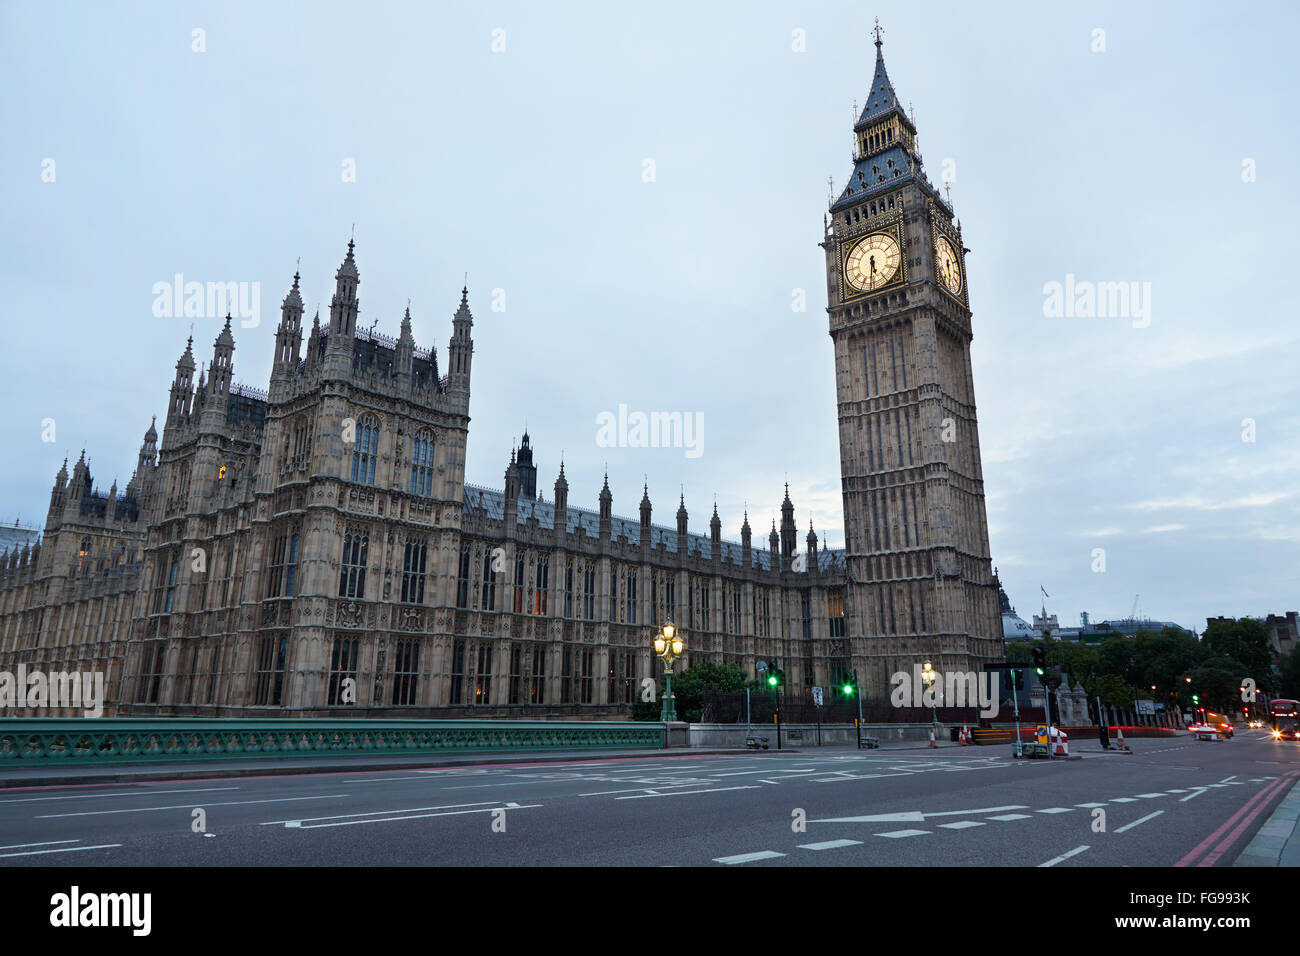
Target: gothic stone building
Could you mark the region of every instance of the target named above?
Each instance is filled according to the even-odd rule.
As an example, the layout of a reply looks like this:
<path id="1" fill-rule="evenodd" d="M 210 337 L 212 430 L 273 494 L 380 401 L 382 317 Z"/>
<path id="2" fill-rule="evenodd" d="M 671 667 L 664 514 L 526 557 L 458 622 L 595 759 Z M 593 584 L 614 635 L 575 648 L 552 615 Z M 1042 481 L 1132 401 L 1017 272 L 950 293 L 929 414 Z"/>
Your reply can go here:
<path id="1" fill-rule="evenodd" d="M 562 463 L 549 501 L 539 494 L 529 435 L 511 456 L 500 491 L 464 484 L 473 345 L 467 289 L 454 316 L 445 372 L 435 351 L 415 348 L 408 308 L 396 340 L 357 327 L 359 275 L 352 242 L 339 269 L 327 328 L 315 317 L 303 353 L 303 306 L 297 273 L 283 302 L 268 392 L 234 384 L 230 317 L 196 383 L 191 339 L 175 368 L 161 442 L 151 424 L 125 493 L 96 491 L 85 457 L 56 477 L 42 541 L 0 561 L 0 670 L 104 671 L 111 715 L 621 716 L 645 679 L 660 671 L 648 645 L 658 625 L 670 617 L 686 632 L 688 660 L 736 664 L 753 674 L 757 660 L 778 659 L 796 696 L 857 670 L 869 695 L 884 697 L 889 674 L 930 658 L 939 669 L 973 669 L 1002 656 L 997 584 L 991 573 L 969 356 L 970 322 L 960 227 L 921 171 L 914 131 L 889 84 L 878 43 L 872 93 L 857 125 L 856 167 L 825 231 L 830 328 L 835 347 L 847 549 L 823 551 L 810 527 L 801 554 L 789 488 L 765 547 L 754 548 L 747 515 L 737 543 L 723 540 L 716 506 L 706 535 L 691 534 L 683 497 L 671 528 L 655 524 L 647 486 L 635 520 L 615 516 L 607 478 L 594 511 L 571 505 Z"/>

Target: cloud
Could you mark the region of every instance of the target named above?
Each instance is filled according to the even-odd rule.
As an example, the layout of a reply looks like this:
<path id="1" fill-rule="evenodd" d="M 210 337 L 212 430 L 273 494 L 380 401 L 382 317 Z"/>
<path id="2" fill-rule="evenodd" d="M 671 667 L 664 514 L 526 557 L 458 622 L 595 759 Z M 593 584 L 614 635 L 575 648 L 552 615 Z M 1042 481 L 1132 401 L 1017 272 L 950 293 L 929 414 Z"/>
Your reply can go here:
<path id="1" fill-rule="evenodd" d="M 1214 501 L 1199 495 L 1187 495 L 1180 498 L 1152 499 L 1122 506 L 1127 510 L 1142 511 L 1152 511 L 1172 509 L 1182 509 L 1202 511 L 1213 511 L 1236 508 L 1267 506 L 1290 496 L 1288 492 L 1254 494 L 1227 500 Z"/>

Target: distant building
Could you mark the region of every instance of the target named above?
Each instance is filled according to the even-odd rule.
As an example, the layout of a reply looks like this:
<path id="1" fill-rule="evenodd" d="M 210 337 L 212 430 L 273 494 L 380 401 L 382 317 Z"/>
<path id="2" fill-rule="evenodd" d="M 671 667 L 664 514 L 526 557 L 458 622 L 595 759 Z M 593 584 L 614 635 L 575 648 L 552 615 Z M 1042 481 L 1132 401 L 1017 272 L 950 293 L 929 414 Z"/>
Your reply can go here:
<path id="1" fill-rule="evenodd" d="M 1004 588 L 999 583 L 999 591 L 1001 606 L 1002 628 L 1004 641 L 1013 641 L 1033 638 L 1036 634 L 1031 626 L 1020 617 L 1010 602 Z"/>
<path id="2" fill-rule="evenodd" d="M 1117 631 L 1128 636 L 1133 636 L 1140 630 L 1154 633 L 1166 628 L 1173 628 L 1192 635 L 1194 632 L 1172 621 L 1159 621 L 1148 619 L 1125 618 L 1112 621 L 1103 621 L 1097 628 L 1106 630 Z"/>
<path id="3" fill-rule="evenodd" d="M 31 546 L 36 544 L 40 537 L 41 532 L 39 528 L 22 524 L 16 519 L 12 524 L 0 524 L 0 553 L 19 550 L 25 546 Z"/>
<path id="4" fill-rule="evenodd" d="M 1243 619 L 1259 621 L 1269 631 L 1269 643 L 1275 655 L 1281 658 L 1295 648 L 1300 640 L 1298 612 L 1291 611 L 1281 615 L 1269 614 L 1265 617 L 1251 616 Z M 1221 616 L 1214 618 L 1207 618 L 1207 628 L 1216 622 L 1227 623 L 1236 619 Z"/>
<path id="5" fill-rule="evenodd" d="M 1264 619 L 1264 623 L 1269 632 L 1270 644 L 1279 656 L 1283 656 L 1291 652 L 1300 640 L 1298 612 L 1291 611 L 1281 615 L 1270 614 Z"/>

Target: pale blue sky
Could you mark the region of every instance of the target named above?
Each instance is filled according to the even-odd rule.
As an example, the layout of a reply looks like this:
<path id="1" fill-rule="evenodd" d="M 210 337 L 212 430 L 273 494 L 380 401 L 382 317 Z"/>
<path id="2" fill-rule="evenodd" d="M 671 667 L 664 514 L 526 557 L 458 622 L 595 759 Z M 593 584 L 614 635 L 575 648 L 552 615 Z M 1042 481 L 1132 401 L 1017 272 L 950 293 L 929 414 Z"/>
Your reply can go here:
<path id="1" fill-rule="evenodd" d="M 788 476 L 802 540 L 811 513 L 823 542 L 842 547 L 833 369 L 820 242 L 829 175 L 841 186 L 850 169 L 851 103 L 863 101 L 872 75 L 871 18 L 880 16 L 890 77 L 914 112 L 931 180 L 952 160 L 952 199 L 964 227 L 975 332 L 973 362 L 993 558 L 1018 609 L 1028 617 L 1044 584 L 1063 623 L 1127 615 L 1136 593 L 1146 614 L 1202 629 L 1206 615 L 1279 612 L 1300 607 L 1300 463 L 1293 235 L 1297 205 L 1296 10 L 1291 4 L 1111 4 L 1088 6 L 853 3 L 459 4 L 349 3 L 1 3 L 0 298 L 8 315 L 0 371 L 10 411 L 1 424 L 0 517 L 43 520 L 53 473 L 85 444 L 98 484 L 126 483 L 151 414 L 160 414 L 190 320 L 154 317 L 152 286 L 181 272 L 188 280 L 260 282 L 261 326 L 236 330 L 235 379 L 266 387 L 275 325 L 299 255 L 308 310 L 327 302 L 354 221 L 363 318 L 392 336 L 410 296 L 417 344 L 445 351 L 463 274 L 468 271 L 476 343 L 467 480 L 496 487 L 526 419 L 548 498 L 563 449 L 573 502 L 593 508 L 607 461 L 616 514 L 634 515 L 647 474 L 657 522 L 670 524 L 684 483 L 692 530 L 705 532 L 715 493 L 726 537 L 737 539 L 745 502 L 757 535 L 764 536 Z M 618 407 L 702 414 L 703 455 L 688 459 L 682 449 L 598 448 L 595 416 Z M 1084 280 L 1151 283 L 1151 325 L 1120 318 L 1045 318 L 1045 283 Z M 219 319 L 196 320 L 196 357 L 208 362 Z M 1091 571 L 1095 547 L 1107 549 L 1107 572 Z M 56 442 L 41 442 L 43 418 L 56 420 Z M 1242 419 L 1255 419 L 1256 442 L 1242 442 Z M 808 310 L 792 311 L 794 289 L 806 289 Z M 193 29 L 205 30 L 205 53 L 191 52 Z M 506 311 L 491 311 L 493 289 L 505 290 Z M 55 160 L 55 182 L 42 182 L 44 159 Z M 1254 160 L 1256 181 L 1243 183 L 1243 160 Z"/>

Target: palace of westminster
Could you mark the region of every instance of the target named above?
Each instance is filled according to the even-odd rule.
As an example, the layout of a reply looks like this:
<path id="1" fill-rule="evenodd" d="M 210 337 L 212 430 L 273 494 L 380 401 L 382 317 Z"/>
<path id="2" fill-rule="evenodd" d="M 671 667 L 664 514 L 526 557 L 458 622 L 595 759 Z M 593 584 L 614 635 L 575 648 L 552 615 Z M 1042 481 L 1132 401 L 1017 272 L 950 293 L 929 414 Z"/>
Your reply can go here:
<path id="1" fill-rule="evenodd" d="M 416 348 L 408 309 L 396 340 L 357 327 L 359 274 L 352 241 L 337 274 L 327 325 L 304 326 L 298 274 L 283 302 L 268 392 L 234 384 L 230 316 L 198 381 L 191 339 L 176 365 L 161 436 L 149 426 L 130 483 L 99 492 L 84 459 L 57 473 L 41 541 L 0 559 L 0 671 L 100 671 L 106 675 L 106 715 L 625 717 L 645 678 L 659 674 L 650 639 L 668 617 L 685 633 L 687 660 L 735 664 L 753 675 L 758 660 L 777 659 L 795 696 L 856 670 L 868 699 L 885 700 L 889 675 L 929 658 L 939 670 L 976 670 L 1003 657 L 999 589 L 991 568 L 970 359 L 971 323 L 962 237 L 950 208 L 922 172 L 916 131 L 887 78 L 878 34 L 873 86 L 855 127 L 854 169 L 823 225 L 830 331 L 834 346 L 846 548 L 825 551 L 810 527 L 801 551 L 789 488 L 765 546 L 755 547 L 747 517 L 737 543 L 724 539 L 715 505 L 707 535 L 691 534 L 683 497 L 671 527 L 653 523 L 647 487 L 636 520 L 615 517 L 607 478 L 592 511 L 573 505 L 562 463 L 549 500 L 539 493 L 529 436 L 510 457 L 501 491 L 464 484 L 473 347 L 468 290 L 462 290 L 443 369 L 436 350 Z M 32 716 L 79 715 L 48 708 Z"/>

